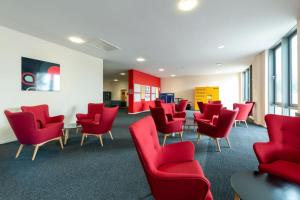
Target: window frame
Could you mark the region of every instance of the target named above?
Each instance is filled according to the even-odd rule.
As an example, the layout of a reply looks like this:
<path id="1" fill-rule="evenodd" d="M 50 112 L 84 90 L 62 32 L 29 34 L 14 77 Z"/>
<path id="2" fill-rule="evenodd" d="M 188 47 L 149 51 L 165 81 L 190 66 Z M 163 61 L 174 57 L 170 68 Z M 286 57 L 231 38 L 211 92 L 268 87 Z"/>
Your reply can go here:
<path id="1" fill-rule="evenodd" d="M 289 109 L 296 109 L 298 108 L 298 104 L 293 104 L 292 101 L 292 68 L 292 43 L 291 45 L 292 39 L 295 35 L 296 36 L 298 37 L 297 32 L 297 30 L 296 30 L 289 34 L 287 38 L 288 38 L 288 46 L 289 44 L 288 53 L 288 62 L 289 60 L 288 67 L 288 81 L 289 79 L 288 86 L 288 94 L 289 92 L 288 99 L 288 105 Z M 299 82 L 299 78 L 297 75 L 297 82 Z M 299 90 L 299 88 L 296 89 Z M 299 52 L 299 49 L 298 50 Z M 298 61 L 299 63 L 299 60 Z M 299 102 L 299 99 L 298 100 Z"/>

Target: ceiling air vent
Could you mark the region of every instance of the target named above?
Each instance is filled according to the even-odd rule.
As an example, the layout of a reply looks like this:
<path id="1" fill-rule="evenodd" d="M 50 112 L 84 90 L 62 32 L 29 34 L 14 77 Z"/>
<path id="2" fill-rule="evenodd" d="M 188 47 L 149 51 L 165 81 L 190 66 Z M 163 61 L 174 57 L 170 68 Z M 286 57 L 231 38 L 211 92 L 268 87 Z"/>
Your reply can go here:
<path id="1" fill-rule="evenodd" d="M 89 46 L 96 48 L 100 50 L 109 51 L 119 50 L 120 48 L 117 46 L 107 41 L 100 39 L 93 39 L 95 40 L 91 40 L 86 43 Z"/>

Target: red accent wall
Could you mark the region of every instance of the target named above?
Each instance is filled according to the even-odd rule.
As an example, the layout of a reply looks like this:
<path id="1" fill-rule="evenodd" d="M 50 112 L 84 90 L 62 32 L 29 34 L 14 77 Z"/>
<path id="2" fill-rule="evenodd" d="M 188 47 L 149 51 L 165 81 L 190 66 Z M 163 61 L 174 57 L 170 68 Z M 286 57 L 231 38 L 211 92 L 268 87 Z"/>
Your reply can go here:
<path id="1" fill-rule="evenodd" d="M 156 99 L 151 99 L 151 101 L 148 101 L 142 100 L 139 102 L 134 102 L 134 84 L 146 85 L 147 86 L 154 87 L 158 87 L 160 91 L 160 85 L 161 81 L 158 77 L 135 70 L 129 70 L 128 73 L 128 89 L 129 87 L 128 94 L 128 103 L 129 103 L 128 107 L 128 111 L 129 113 L 133 113 L 145 111 L 149 110 L 149 105 L 154 106 L 154 100 Z"/>

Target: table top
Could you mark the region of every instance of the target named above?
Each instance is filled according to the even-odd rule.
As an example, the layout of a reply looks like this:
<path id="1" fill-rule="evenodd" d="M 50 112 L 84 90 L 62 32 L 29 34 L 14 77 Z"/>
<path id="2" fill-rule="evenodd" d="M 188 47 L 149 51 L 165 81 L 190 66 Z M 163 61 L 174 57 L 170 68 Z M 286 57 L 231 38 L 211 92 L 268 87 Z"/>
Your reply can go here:
<path id="1" fill-rule="evenodd" d="M 266 174 L 260 174 L 257 172 L 249 171 L 244 172 L 239 172 L 235 174 L 231 177 L 231 185 L 234 191 L 238 194 L 241 199 L 246 200 L 254 200 L 252 199 L 259 200 L 295 200 L 300 199 L 300 185 L 295 184 L 284 180 L 278 177 Z"/>

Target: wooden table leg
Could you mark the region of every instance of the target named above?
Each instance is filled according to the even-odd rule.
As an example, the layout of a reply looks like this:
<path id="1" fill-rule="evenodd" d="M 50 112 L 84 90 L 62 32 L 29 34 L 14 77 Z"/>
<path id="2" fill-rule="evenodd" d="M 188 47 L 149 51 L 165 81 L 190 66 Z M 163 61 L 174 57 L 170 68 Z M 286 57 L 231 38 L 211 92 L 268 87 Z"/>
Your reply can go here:
<path id="1" fill-rule="evenodd" d="M 66 145 L 69 135 L 69 129 L 65 129 L 64 143 L 64 145 Z"/>
<path id="2" fill-rule="evenodd" d="M 234 194 L 234 200 L 240 200 L 240 198 L 236 192 Z"/>

